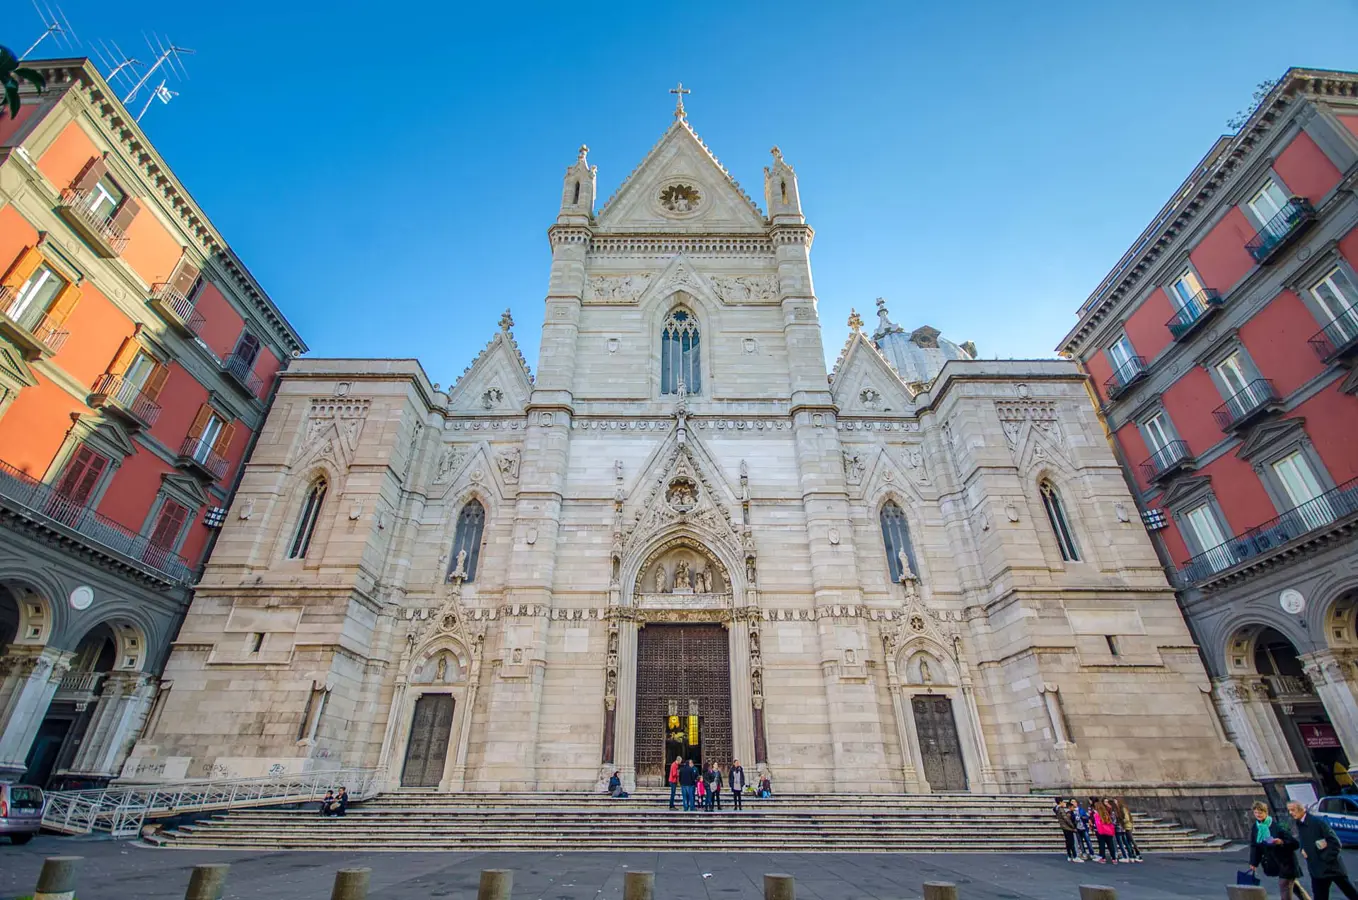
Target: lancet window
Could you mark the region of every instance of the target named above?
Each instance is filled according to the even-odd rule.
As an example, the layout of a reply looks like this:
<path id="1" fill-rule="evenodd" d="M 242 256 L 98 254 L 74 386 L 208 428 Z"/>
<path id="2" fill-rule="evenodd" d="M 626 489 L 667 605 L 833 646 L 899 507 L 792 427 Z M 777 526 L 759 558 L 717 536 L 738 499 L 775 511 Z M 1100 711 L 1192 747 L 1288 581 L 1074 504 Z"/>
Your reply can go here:
<path id="1" fill-rule="evenodd" d="M 902 564 L 902 550 L 911 574 L 918 577 L 918 568 L 908 530 L 908 526 L 904 512 L 898 504 L 893 501 L 888 501 L 881 510 L 880 519 L 885 549 L 892 581 L 899 582 L 903 573 Z"/>
<path id="2" fill-rule="evenodd" d="M 485 520 L 485 509 L 478 499 L 472 499 L 465 504 L 458 517 L 449 565 L 449 577 L 460 576 L 465 583 L 475 580 Z"/>
<path id="3" fill-rule="evenodd" d="M 700 337 L 697 319 L 687 310 L 678 307 L 665 318 L 661 336 L 661 394 L 677 394 L 681 381 L 687 394 L 701 394 Z"/>

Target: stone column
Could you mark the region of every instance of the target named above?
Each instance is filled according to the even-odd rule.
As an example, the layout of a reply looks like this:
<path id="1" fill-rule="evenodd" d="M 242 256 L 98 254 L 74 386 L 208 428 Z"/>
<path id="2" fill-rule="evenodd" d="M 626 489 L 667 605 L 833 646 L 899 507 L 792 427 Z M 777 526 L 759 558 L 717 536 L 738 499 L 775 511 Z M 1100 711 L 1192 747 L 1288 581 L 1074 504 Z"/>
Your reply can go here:
<path id="1" fill-rule="evenodd" d="M 1358 759 L 1358 699 L 1355 695 L 1354 666 L 1346 656 L 1329 649 L 1302 657 L 1304 671 L 1322 702 L 1348 759 Z"/>
<path id="2" fill-rule="evenodd" d="M 479 656 L 474 662 L 472 676 L 466 692 L 461 719 L 460 729 L 454 759 L 454 767 L 449 780 L 449 789 L 455 791 L 465 790 L 467 757 L 480 678 Z"/>
<path id="3" fill-rule="evenodd" d="M 112 672 L 105 680 L 94 714 L 86 731 L 79 751 L 69 771 L 74 774 L 92 778 L 115 778 L 153 703 L 157 690 L 154 676 L 138 672 Z"/>
<path id="4" fill-rule="evenodd" d="M 1274 779 L 1300 775 L 1277 719 L 1269 705 L 1266 687 L 1257 676 L 1230 676 L 1214 680 L 1214 697 L 1229 735 L 1240 749 L 1250 773 L 1257 780 Z"/>
<path id="5" fill-rule="evenodd" d="M 750 637 L 750 625 L 745 610 L 739 610 L 730 625 L 729 638 L 731 685 L 731 696 L 732 750 L 733 758 L 741 760 L 742 764 L 755 762 L 754 748 L 753 695 L 751 680 Z"/>
<path id="6" fill-rule="evenodd" d="M 15 780 L 26 771 L 29 750 L 62 678 L 68 670 L 73 653 L 55 648 L 11 645 L 0 659 L 0 780 Z"/>
<path id="7" fill-rule="evenodd" d="M 974 792 L 998 792 L 998 782 L 988 752 L 985 735 L 982 729 L 973 683 L 968 666 L 961 660 L 959 651 L 958 662 L 961 672 L 961 687 L 966 713 L 973 735 L 981 770 L 979 791 L 973 786 Z"/>
<path id="8" fill-rule="evenodd" d="M 631 608 L 619 608 L 613 612 L 618 616 L 618 678 L 614 722 L 614 768 L 619 771 L 625 789 L 630 792 L 636 790 L 635 743 L 636 715 L 636 688 L 638 625 Z"/>
<path id="9" fill-rule="evenodd" d="M 397 675 L 389 708 L 388 717 L 378 764 L 378 768 L 384 771 L 382 790 L 390 790 L 399 787 L 399 771 L 393 764 L 392 755 L 397 737 L 397 730 L 404 718 L 404 706 L 407 689 L 407 676 L 404 670 L 409 660 L 402 658 L 402 672 Z"/>

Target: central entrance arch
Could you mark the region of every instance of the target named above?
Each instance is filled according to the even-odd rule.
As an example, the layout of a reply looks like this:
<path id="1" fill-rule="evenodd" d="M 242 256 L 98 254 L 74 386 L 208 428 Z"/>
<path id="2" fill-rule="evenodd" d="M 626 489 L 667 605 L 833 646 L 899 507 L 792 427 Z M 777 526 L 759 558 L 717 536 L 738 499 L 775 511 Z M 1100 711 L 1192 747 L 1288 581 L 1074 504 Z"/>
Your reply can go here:
<path id="1" fill-rule="evenodd" d="M 669 764 L 676 757 L 729 764 L 732 754 L 732 718 L 729 638 L 726 628 L 719 624 L 654 624 L 643 627 L 638 634 L 637 675 L 636 758 L 638 784 L 666 784 Z"/>

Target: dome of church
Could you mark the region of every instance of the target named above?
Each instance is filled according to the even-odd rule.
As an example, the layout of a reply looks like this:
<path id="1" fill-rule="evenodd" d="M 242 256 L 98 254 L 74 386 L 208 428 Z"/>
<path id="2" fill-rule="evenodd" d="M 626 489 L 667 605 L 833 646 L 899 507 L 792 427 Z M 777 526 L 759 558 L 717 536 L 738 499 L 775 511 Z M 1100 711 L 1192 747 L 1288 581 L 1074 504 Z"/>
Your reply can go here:
<path id="1" fill-rule="evenodd" d="M 940 332 L 927 324 L 907 333 L 903 328 L 891 321 L 883 298 L 877 298 L 879 324 L 872 337 L 875 344 L 907 384 L 926 385 L 934 380 L 948 360 L 971 360 L 976 358 L 976 347 L 971 341 L 959 344 L 942 337 Z"/>

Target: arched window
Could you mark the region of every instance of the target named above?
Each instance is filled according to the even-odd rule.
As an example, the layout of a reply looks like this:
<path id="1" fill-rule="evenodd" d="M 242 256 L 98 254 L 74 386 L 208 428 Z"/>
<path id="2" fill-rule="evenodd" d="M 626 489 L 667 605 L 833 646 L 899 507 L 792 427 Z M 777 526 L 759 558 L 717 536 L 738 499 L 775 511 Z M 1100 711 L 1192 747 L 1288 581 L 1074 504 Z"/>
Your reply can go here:
<path id="1" fill-rule="evenodd" d="M 465 583 L 475 580 L 485 518 L 485 510 L 479 500 L 472 499 L 463 508 L 458 518 L 449 565 L 448 575 L 451 577 L 458 572 L 459 557 L 462 557 L 462 576 Z"/>
<path id="2" fill-rule="evenodd" d="M 293 540 L 290 546 L 288 557 L 292 559 L 300 559 L 305 557 L 313 536 L 327 489 L 327 483 L 324 477 L 320 477 L 313 484 L 306 496 Z"/>
<path id="3" fill-rule="evenodd" d="M 918 578 L 919 573 L 908 531 L 908 526 L 904 512 L 894 501 L 889 501 L 883 506 L 880 516 L 884 544 L 892 582 L 899 582 L 902 574 L 900 554 L 903 549 L 911 572 Z"/>
<path id="4" fill-rule="evenodd" d="M 679 383 L 683 383 L 687 394 L 701 394 L 700 337 L 697 319 L 687 310 L 680 308 L 670 313 L 663 326 L 661 338 L 661 394 L 677 394 Z"/>
<path id="5" fill-rule="evenodd" d="M 1079 561 L 1078 549 L 1075 542 L 1073 530 L 1070 525 L 1063 504 L 1055 487 L 1050 481 L 1044 479 L 1039 485 L 1043 505 L 1057 541 L 1063 560 L 1068 561 Z"/>

